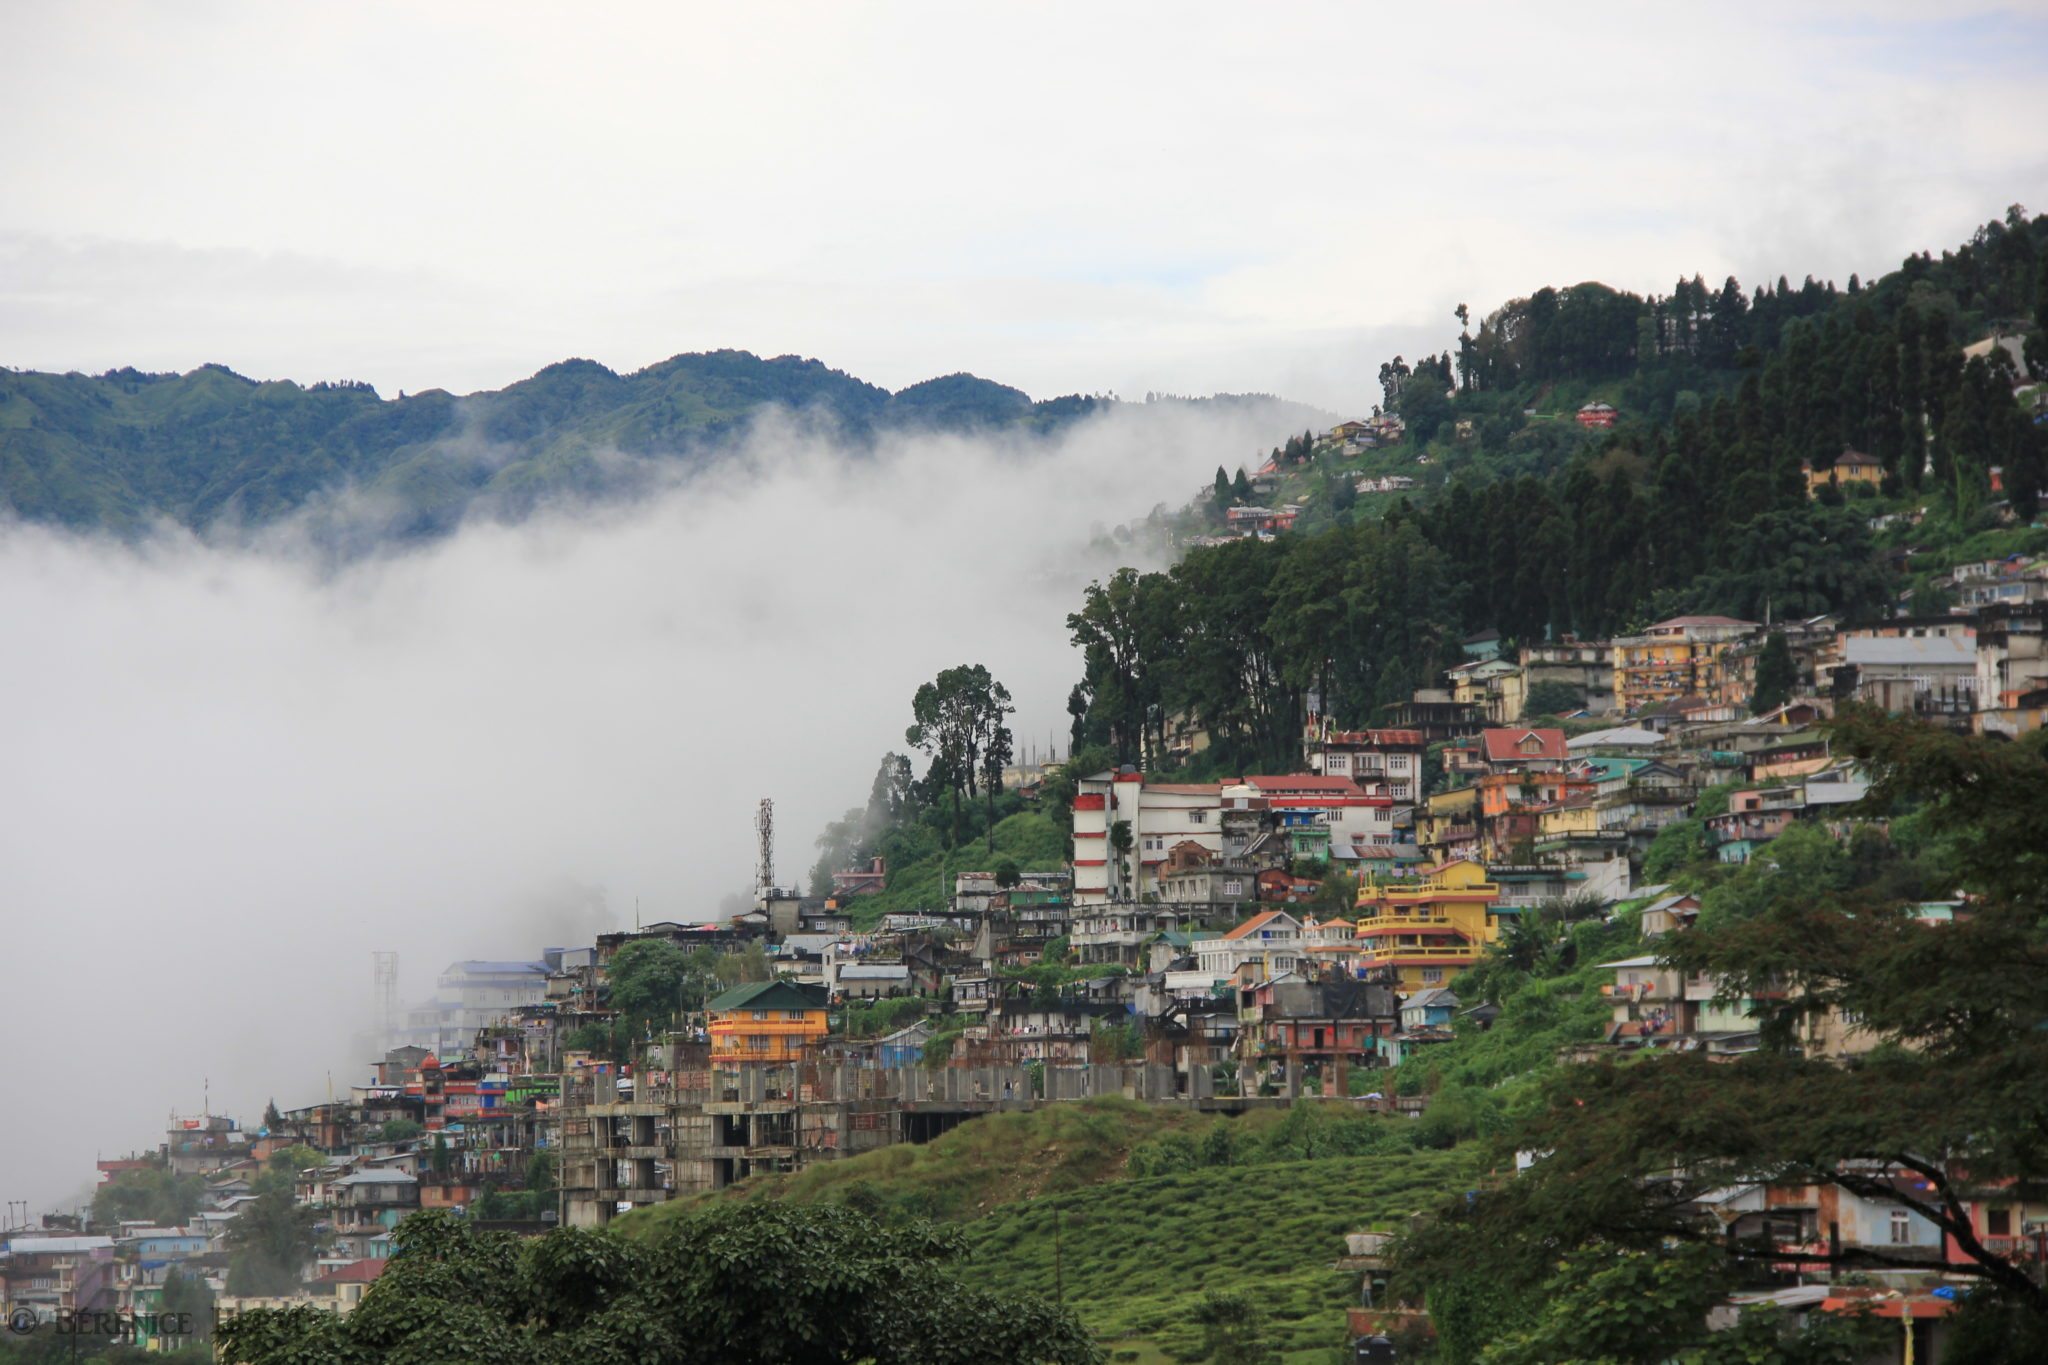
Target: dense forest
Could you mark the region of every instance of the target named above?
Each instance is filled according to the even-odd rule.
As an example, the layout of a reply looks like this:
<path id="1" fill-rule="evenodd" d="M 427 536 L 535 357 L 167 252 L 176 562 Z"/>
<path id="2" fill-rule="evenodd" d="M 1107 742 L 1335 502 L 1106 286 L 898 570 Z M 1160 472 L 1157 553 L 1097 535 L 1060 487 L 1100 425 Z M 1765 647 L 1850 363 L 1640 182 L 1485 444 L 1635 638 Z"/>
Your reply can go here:
<path id="1" fill-rule="evenodd" d="M 1091 587 L 1069 624 L 1087 663 L 1069 701 L 1075 747 L 1165 767 L 1175 724 L 1198 725 L 1210 734 L 1209 763 L 1254 766 L 1291 762 L 1311 697 L 1343 723 L 1364 723 L 1457 660 L 1461 637 L 1491 627 L 1511 641 L 1606 636 L 1686 611 L 1781 619 L 1828 612 L 1867 616 L 1891 604 L 1903 580 L 1875 540 L 1872 512 L 1909 505 L 1927 510 L 1917 536 L 1960 543 L 2006 516 L 2034 518 L 2048 465 L 2048 431 L 2013 400 L 2019 369 L 2005 348 L 1965 360 L 1964 346 L 1987 333 L 2027 334 L 2023 356 L 2033 376 L 2048 374 L 2048 218 L 2015 208 L 1953 252 L 1914 256 L 1879 281 L 1758 287 L 1681 281 L 1668 296 L 1637 297 L 1595 284 L 1540 290 L 1466 326 L 1454 350 L 1410 364 L 1398 357 L 1379 372 L 1387 408 L 1405 420 L 1404 459 L 1454 473 L 1426 499 L 1401 498 L 1375 517 L 1360 508 L 1332 449 L 1298 443 L 1274 452 L 1276 464 L 1328 462 L 1325 505 L 1304 511 L 1305 533 L 1195 547 L 1168 572 L 1124 572 Z M 1849 448 L 1882 460 L 1885 484 L 1868 498 L 1808 492 L 1802 465 L 1825 471 Z M 1611 430 L 1586 430 L 1570 418 L 1578 397 L 1604 397 L 1621 413 Z M 1212 517 L 1246 490 L 1220 479 Z"/>
<path id="2" fill-rule="evenodd" d="M 470 515 L 516 519 L 546 499 L 632 497 L 679 464 L 714 455 L 771 406 L 824 422 L 855 450 L 880 433 L 918 430 L 1052 432 L 1113 404 L 1113 399 L 1077 395 L 1034 401 L 1022 391 L 963 373 L 940 377 L 892 393 L 814 360 L 720 351 L 680 355 L 627 375 L 587 360 L 566 360 L 501 390 L 458 396 L 437 389 L 386 400 L 365 383 L 258 382 L 212 364 L 182 375 L 118 370 L 95 376 L 0 370 L 0 515 L 130 535 L 163 518 L 194 529 L 260 524 L 349 495 L 347 512 L 314 529 L 378 542 L 445 532 Z M 1310 418 L 1311 410 L 1260 395 L 1221 395 L 1204 403 L 1270 403 L 1290 427 Z"/>

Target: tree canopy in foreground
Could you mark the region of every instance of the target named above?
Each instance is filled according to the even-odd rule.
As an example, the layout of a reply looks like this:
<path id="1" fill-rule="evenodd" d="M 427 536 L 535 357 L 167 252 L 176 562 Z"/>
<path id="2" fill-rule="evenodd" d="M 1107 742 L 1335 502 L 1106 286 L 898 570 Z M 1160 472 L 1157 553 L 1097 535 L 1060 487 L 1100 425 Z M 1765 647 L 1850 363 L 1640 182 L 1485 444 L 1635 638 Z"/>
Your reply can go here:
<path id="1" fill-rule="evenodd" d="M 959 1232 L 923 1224 L 888 1228 L 848 1208 L 762 1204 L 719 1206 L 666 1223 L 651 1237 L 635 1241 L 611 1232 L 562 1229 L 531 1240 L 474 1228 L 457 1216 L 427 1211 L 402 1223 L 391 1263 L 354 1311 L 342 1316 L 311 1308 L 252 1311 L 221 1324 L 221 1358 L 251 1365 L 417 1365 L 572 1365 L 746 1365 L 750 1362 L 873 1362 L 877 1365 L 1094 1365 L 1101 1356 L 1073 1314 L 1039 1299 L 994 1294 L 967 1285 L 948 1268 L 964 1247 Z"/>

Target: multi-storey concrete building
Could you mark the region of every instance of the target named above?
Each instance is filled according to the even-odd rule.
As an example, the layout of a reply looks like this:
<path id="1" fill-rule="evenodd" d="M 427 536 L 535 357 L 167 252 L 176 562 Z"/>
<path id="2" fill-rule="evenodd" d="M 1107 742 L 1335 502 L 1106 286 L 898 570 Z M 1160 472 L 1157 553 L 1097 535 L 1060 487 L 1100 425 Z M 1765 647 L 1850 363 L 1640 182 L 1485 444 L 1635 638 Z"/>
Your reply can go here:
<path id="1" fill-rule="evenodd" d="M 706 1006 L 711 1062 L 714 1070 L 774 1064 L 784 1065 L 804 1060 L 812 1047 L 828 1033 L 826 1002 L 821 991 L 778 980 L 740 985 L 710 1000 Z"/>
<path id="2" fill-rule="evenodd" d="M 1614 709 L 1612 645 L 1604 641 L 1566 640 L 1525 646 L 1520 650 L 1518 671 L 1499 678 L 1498 722 L 1511 725 L 1527 717 L 1529 693 L 1541 684 L 1562 685 L 1578 696 L 1585 711 L 1601 715 Z"/>
<path id="3" fill-rule="evenodd" d="M 1347 731 L 1318 726 L 1312 728 L 1304 745 L 1309 769 L 1316 774 L 1349 779 L 1369 793 L 1384 787 L 1383 793 L 1399 805 L 1419 798 L 1427 740 L 1420 730 L 1384 728 Z"/>
<path id="4" fill-rule="evenodd" d="M 1479 863 L 1461 859 L 1436 867 L 1419 879 L 1369 884 L 1360 890 L 1354 922 L 1359 964 L 1368 969 L 1391 969 L 1403 993 L 1443 985 L 1479 960 L 1487 945 L 1499 938 L 1499 915 L 1506 911 L 1500 890 Z"/>
<path id="5" fill-rule="evenodd" d="M 1977 633 L 1975 694 L 1978 708 L 1973 727 L 1980 733 L 1995 733 L 2015 738 L 2048 724 L 2048 605 L 2036 604 L 2031 606 L 1991 608 L 1980 615 Z"/>
<path id="6" fill-rule="evenodd" d="M 1138 771 L 1127 768 L 1082 779 L 1073 806 L 1074 905 L 1078 908 L 1114 901 L 1140 901 L 1160 893 L 1160 873 L 1170 849 L 1189 840 L 1214 855 L 1222 853 L 1221 783 L 1148 783 Z M 1118 826 L 1124 826 L 1129 842 L 1127 848 L 1116 848 Z"/>
<path id="7" fill-rule="evenodd" d="M 1612 643 L 1613 689 L 1616 708 L 1631 713 L 1643 707 L 1688 696 L 1713 697 L 1720 689 L 1719 667 L 1722 655 L 1759 628 L 1758 623 L 1713 614 L 1671 618 L 1653 625 L 1640 635 L 1616 638 Z"/>

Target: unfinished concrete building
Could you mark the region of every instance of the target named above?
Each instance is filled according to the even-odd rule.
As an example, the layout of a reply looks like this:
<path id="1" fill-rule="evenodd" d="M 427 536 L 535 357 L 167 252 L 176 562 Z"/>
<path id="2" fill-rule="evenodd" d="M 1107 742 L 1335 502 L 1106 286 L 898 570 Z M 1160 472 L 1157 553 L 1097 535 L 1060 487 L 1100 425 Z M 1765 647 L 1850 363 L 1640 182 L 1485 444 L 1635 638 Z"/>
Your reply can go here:
<path id="1" fill-rule="evenodd" d="M 571 1226 L 602 1226 L 623 1210 L 726 1187 L 757 1173 L 797 1171 L 820 1160 L 836 1160 L 901 1142 L 928 1142 L 976 1115 L 1112 1094 L 1145 1100 L 1208 1100 L 1182 1093 L 1172 1068 L 1158 1065 L 1045 1067 L 1042 1098 L 1035 1091 L 1032 1071 L 1020 1065 L 925 1069 L 799 1064 L 790 1066 L 680 1072 L 639 1081 L 632 1096 L 616 1096 L 597 1083 L 566 1081 L 561 1122 L 563 1218 Z M 1246 1101 L 1225 1100 L 1223 1107 L 1242 1107 Z"/>

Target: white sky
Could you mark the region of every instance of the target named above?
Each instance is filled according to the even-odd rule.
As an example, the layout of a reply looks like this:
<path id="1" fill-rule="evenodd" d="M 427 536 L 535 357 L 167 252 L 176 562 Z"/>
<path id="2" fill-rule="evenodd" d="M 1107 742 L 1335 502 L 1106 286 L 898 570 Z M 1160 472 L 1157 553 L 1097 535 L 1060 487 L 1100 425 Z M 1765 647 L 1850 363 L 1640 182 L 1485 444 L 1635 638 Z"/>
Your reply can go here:
<path id="1" fill-rule="evenodd" d="M 1539 285 L 1598 277 L 1623 288 L 1665 289 L 1680 273 L 1835 276 L 1888 269 L 1910 250 L 1951 245 L 2014 200 L 2048 207 L 2048 18 L 2040 4 L 1978 13 L 1969 4 L 1885 5 L 1022 5 L 10 5 L 0 27 L 0 363 L 26 368 L 187 367 L 214 360 L 263 377 L 370 379 L 383 390 L 496 387 L 572 353 L 628 370 L 680 351 L 730 346 L 812 355 L 891 388 L 964 367 L 1035 392 L 1268 389 L 1333 407 L 1357 406 L 1386 355 L 1447 345 L 1458 300 L 1482 310 Z"/>

